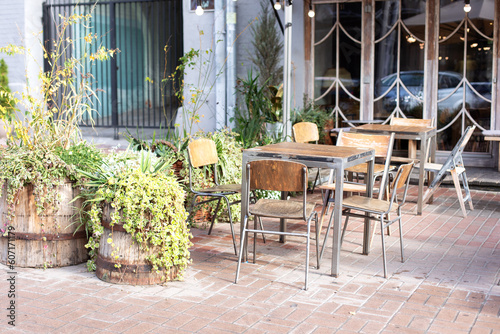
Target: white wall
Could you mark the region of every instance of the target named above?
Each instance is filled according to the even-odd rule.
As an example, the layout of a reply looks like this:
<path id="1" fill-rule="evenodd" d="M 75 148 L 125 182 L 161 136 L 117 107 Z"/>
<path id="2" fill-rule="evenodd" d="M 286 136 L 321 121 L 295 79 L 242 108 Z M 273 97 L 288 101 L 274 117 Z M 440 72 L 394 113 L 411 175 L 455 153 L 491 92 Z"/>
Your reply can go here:
<path id="1" fill-rule="evenodd" d="M 205 52 L 210 50 L 214 50 L 214 12 L 206 10 L 202 16 L 196 15 L 190 8 L 190 0 L 183 0 L 184 48 L 184 53 L 188 52 L 191 48 Z M 214 131 L 216 126 L 215 117 L 215 72 L 210 73 L 207 80 L 203 80 L 207 73 L 203 70 L 201 74 L 197 69 L 193 71 L 187 71 L 184 81 L 186 86 L 190 85 L 204 89 L 204 95 L 208 97 L 207 102 L 199 111 L 200 123 L 194 125 L 191 132 L 194 133 L 199 130 L 208 131 Z M 184 123 L 182 119 L 190 116 L 185 113 L 180 108 L 175 123 L 182 125 L 189 122 L 188 118 Z M 185 110 L 190 110 L 187 102 L 191 96 L 187 90 L 185 92 Z M 202 66 L 202 68 L 207 68 L 211 65 Z M 202 78 L 200 83 L 200 77 Z"/>
<path id="2" fill-rule="evenodd" d="M 2 8 L 2 15 L 0 21 L 0 47 L 4 47 L 10 44 L 21 45 L 25 35 L 24 2 L 20 1 L 0 0 L 0 8 Z M 23 91 L 25 84 L 25 60 L 23 56 L 8 56 L 4 54 L 0 54 L 0 58 L 3 58 L 7 64 L 9 73 L 9 86 L 12 91 Z"/>
<path id="3" fill-rule="evenodd" d="M 40 86 L 38 76 L 43 65 L 43 53 L 41 48 L 42 30 L 42 6 L 43 0 L 18 1 L 0 0 L 0 8 L 2 8 L 2 13 L 0 23 L 0 46 L 3 47 L 11 44 L 23 46 L 29 49 L 31 54 L 10 56 L 2 54 L 0 55 L 7 63 L 9 74 L 9 86 L 12 92 L 20 91 L 19 92 L 26 90 L 27 77 L 30 83 L 30 86 L 37 90 Z"/>

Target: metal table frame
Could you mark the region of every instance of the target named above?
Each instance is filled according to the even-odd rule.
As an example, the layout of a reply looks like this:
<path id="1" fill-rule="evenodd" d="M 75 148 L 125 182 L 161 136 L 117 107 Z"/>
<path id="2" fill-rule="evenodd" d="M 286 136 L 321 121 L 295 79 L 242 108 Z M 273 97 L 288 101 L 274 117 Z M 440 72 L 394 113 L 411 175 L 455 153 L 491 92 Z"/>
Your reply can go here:
<path id="1" fill-rule="evenodd" d="M 400 139 L 420 141 L 421 143 L 419 153 L 420 161 L 427 161 L 428 157 L 428 153 L 432 162 L 434 163 L 436 147 L 436 127 L 412 126 L 377 124 L 366 124 L 358 127 L 351 128 L 350 131 L 383 134 L 395 133 L 395 139 Z M 420 168 L 419 171 L 418 196 L 417 205 L 417 214 L 422 215 L 423 200 L 424 176 L 425 172 L 424 168 Z"/>
<path id="2" fill-rule="evenodd" d="M 248 192 L 246 183 L 246 164 L 251 161 L 269 159 L 274 159 L 295 161 L 304 164 L 309 167 L 315 167 L 332 169 L 335 173 L 335 181 L 337 184 L 337 190 L 335 194 L 333 237 L 331 275 L 335 277 L 339 275 L 340 244 L 342 213 L 342 209 L 344 170 L 349 167 L 365 162 L 369 162 L 369 171 L 368 180 L 373 180 L 374 150 L 372 149 L 345 147 L 339 147 L 331 145 L 322 145 L 287 142 L 274 144 L 243 150 L 242 161 L 242 196 L 241 221 L 243 222 L 245 217 Z M 368 253 L 371 224 L 367 223 L 364 228 L 364 240 L 363 244 L 364 254 Z M 368 196 L 372 195 L 372 181 L 369 181 L 368 188 L 370 190 Z M 242 257 L 246 260 L 246 246 Z M 240 240 L 240 242 L 247 242 L 247 240 Z M 287 229 L 283 223 L 282 228 Z M 240 235 L 243 228 L 243 224 L 240 231 Z"/>

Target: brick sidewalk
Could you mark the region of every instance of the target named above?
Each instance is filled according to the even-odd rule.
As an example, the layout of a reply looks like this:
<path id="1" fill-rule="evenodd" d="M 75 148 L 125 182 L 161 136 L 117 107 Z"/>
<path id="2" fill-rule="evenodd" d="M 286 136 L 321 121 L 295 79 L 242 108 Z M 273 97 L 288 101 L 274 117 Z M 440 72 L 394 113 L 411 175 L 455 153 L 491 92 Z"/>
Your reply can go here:
<path id="1" fill-rule="evenodd" d="M 228 224 L 218 224 L 210 237 L 205 229 L 192 229 L 194 246 L 191 250 L 193 261 L 182 282 L 171 282 L 163 286 L 130 286 L 109 284 L 99 280 L 82 265 L 44 270 L 18 268 L 16 279 L 16 327 L 8 326 L 7 309 L 9 304 L 7 267 L 0 264 L 0 333 L 89 333 L 100 332 L 123 333 L 193 333 L 471 333 L 500 333 L 500 194 L 493 192 L 471 191 L 475 208 L 466 219 L 462 218 L 454 188 L 437 190 L 434 204 L 424 206 L 424 215 L 415 216 L 416 186 L 410 186 L 410 203 L 405 206 L 404 227 L 406 263 L 401 263 L 399 257 L 399 234 L 395 225 L 393 235 L 386 238 L 389 279 L 383 279 L 380 238 L 376 233 L 370 256 L 361 255 L 362 223 L 354 220 L 349 226 L 341 253 L 341 275 L 337 279 L 330 276 L 331 253 L 327 250 L 320 269 L 310 269 L 309 291 L 303 291 L 305 243 L 302 239 L 291 239 L 285 244 L 277 243 L 277 236 L 269 236 L 266 244 L 259 242 L 257 250 L 257 264 L 243 264 L 239 284 L 233 284 L 236 265 Z M 311 265 L 315 264 L 314 240 L 311 246 Z M 304 227 L 293 222 L 288 225 L 290 229 Z M 312 197 L 320 203 L 319 194 Z"/>

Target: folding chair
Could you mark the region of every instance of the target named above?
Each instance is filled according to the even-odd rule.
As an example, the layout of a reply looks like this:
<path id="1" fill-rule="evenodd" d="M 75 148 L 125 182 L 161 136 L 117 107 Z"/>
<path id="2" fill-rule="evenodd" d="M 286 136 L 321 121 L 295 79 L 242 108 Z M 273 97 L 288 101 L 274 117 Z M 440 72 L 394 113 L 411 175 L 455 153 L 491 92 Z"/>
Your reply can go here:
<path id="1" fill-rule="evenodd" d="M 406 196 L 410 178 L 413 167 L 413 162 L 400 166 L 391 187 L 391 192 L 389 200 L 376 199 L 363 196 L 356 195 L 349 197 L 343 199 L 343 213 L 346 217 L 341 237 L 341 242 L 343 241 L 349 218 L 350 217 L 355 217 L 380 221 L 384 273 L 384 277 L 387 278 L 387 272 L 385 242 L 384 229 L 388 227 L 398 220 L 399 224 L 400 241 L 401 255 L 401 262 L 404 262 L 404 251 L 402 225 L 402 217 L 401 208 L 404 204 L 406 200 Z M 402 190 L 403 194 L 398 201 L 397 192 Z M 352 212 L 353 211 L 362 211 L 362 213 Z M 330 228 L 330 224 L 327 231 L 327 235 Z M 367 217 L 366 213 L 370 214 Z M 392 217 L 389 216 L 391 213 Z"/>
<path id="2" fill-rule="evenodd" d="M 433 194 L 438 188 L 447 174 L 451 175 L 463 215 L 467 218 L 467 213 L 465 207 L 465 201 L 467 201 L 471 210 L 473 210 L 473 206 L 464 164 L 462 156 L 463 151 L 474 131 L 476 127 L 475 125 L 467 127 L 467 128 L 443 164 L 431 163 L 425 163 L 424 168 L 426 172 L 431 172 L 436 173 L 434 178 L 423 195 L 424 203 L 428 201 Z M 462 193 L 459 177 L 461 178 L 465 193 L 465 197 Z M 415 167 L 421 168 L 420 164 Z"/>
<path id="3" fill-rule="evenodd" d="M 230 202 L 227 196 L 232 195 L 237 193 L 241 193 L 241 184 L 228 184 L 220 185 L 218 181 L 217 168 L 218 157 L 217 153 L 216 146 L 213 140 L 203 138 L 192 141 L 188 147 L 189 173 L 189 186 L 190 190 L 194 195 L 189 212 L 188 221 L 193 213 L 194 206 L 214 201 L 218 201 L 216 208 L 213 213 L 211 224 L 208 233 L 210 236 L 222 199 L 226 202 L 234 250 L 237 256 L 237 250 L 230 206 L 241 202 L 241 200 Z M 193 178 L 192 174 L 193 168 L 201 168 L 207 166 L 212 166 L 212 168 L 208 168 L 209 172 L 213 175 L 215 186 L 198 189 L 193 189 Z M 209 197 L 209 199 L 196 203 L 196 198 L 199 197 Z"/>
<path id="4" fill-rule="evenodd" d="M 309 254 L 311 222 L 314 219 L 316 228 L 316 245 L 317 263 L 319 268 L 318 222 L 318 218 L 314 203 L 307 203 L 307 166 L 296 162 L 280 160 L 259 160 L 250 162 L 246 166 L 246 177 L 247 193 L 254 189 L 271 190 L 289 192 L 302 192 L 302 201 L 270 199 L 259 199 L 256 203 L 250 206 L 247 202 L 247 209 L 244 213 L 243 228 L 240 241 L 240 250 L 236 272 L 235 283 L 239 282 L 238 281 L 244 247 L 248 233 L 254 233 L 253 258 L 253 263 L 255 263 L 256 253 L 256 246 L 255 235 L 258 233 L 293 236 L 306 238 L 305 285 L 304 289 L 307 290 L 308 286 Z M 307 229 L 305 233 L 301 232 L 291 232 L 259 229 L 256 228 L 257 220 L 262 224 L 261 217 L 301 220 L 305 221 L 307 225 Z M 255 217 L 253 229 L 248 227 L 248 219 L 251 214 Z"/>
<path id="5" fill-rule="evenodd" d="M 292 130 L 293 138 L 295 142 L 301 143 L 305 143 L 314 142 L 317 144 L 319 139 L 319 133 L 318 128 L 316 124 L 311 122 L 300 122 L 293 125 Z M 313 193 L 317 183 L 319 182 L 321 185 L 321 173 L 320 168 L 316 168 L 316 175 L 312 184 L 311 189 L 311 193 Z"/>

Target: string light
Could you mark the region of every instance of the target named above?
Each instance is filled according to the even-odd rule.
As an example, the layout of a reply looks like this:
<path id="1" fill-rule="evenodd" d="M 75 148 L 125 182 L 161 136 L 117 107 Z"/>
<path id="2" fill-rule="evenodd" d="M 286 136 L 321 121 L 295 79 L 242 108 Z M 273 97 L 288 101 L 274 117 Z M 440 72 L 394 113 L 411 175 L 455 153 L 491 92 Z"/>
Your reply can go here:
<path id="1" fill-rule="evenodd" d="M 204 11 L 204 10 L 201 5 L 201 0 L 198 0 L 197 2 L 197 6 L 195 11 L 196 15 L 200 16 L 203 15 Z"/>
<path id="2" fill-rule="evenodd" d="M 315 13 L 312 6 L 311 2 L 309 2 L 309 8 L 308 15 L 311 19 L 312 18 L 315 16 Z"/>
<path id="3" fill-rule="evenodd" d="M 470 0 L 465 0 L 464 3 L 465 1 L 464 7 L 464 11 L 467 13 L 471 11 L 471 9 Z"/>
<path id="4" fill-rule="evenodd" d="M 281 9 L 281 5 L 280 0 L 276 0 L 275 5 L 274 3 L 274 8 L 275 10 L 279 10 Z"/>

